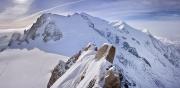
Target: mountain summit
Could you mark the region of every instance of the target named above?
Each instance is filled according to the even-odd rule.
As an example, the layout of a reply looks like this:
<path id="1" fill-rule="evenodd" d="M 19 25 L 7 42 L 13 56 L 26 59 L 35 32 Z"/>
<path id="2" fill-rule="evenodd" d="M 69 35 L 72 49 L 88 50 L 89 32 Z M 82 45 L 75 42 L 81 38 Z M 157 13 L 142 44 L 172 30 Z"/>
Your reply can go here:
<path id="1" fill-rule="evenodd" d="M 12 38 L 9 44 L 9 48 L 26 48 L 30 49 L 37 48 L 44 51 L 68 56 L 72 56 L 90 42 L 94 44 L 98 47 L 105 43 L 108 43 L 114 46 L 116 50 L 116 52 L 113 60 L 109 58 L 108 63 L 116 67 L 117 71 L 121 73 L 124 79 L 126 79 L 125 83 L 127 87 L 132 88 L 130 87 L 141 88 L 178 88 L 180 85 L 180 75 L 179 77 L 180 71 L 179 69 L 180 65 L 180 54 L 175 47 L 171 46 L 172 47 L 168 46 L 157 39 L 149 33 L 145 33 L 135 29 L 124 22 L 109 22 L 96 17 L 91 16 L 85 13 L 76 13 L 72 15 L 64 16 L 53 14 L 47 13 L 49 14 L 44 14 L 37 19 L 36 23 L 34 23 L 30 29 L 25 30 L 23 35 L 17 33 L 13 34 Z M 103 72 L 104 67 L 100 65 L 102 69 L 101 69 L 92 63 L 95 60 L 91 60 L 88 62 L 89 66 L 85 65 L 84 64 L 90 59 L 91 55 L 88 57 L 89 54 L 86 56 L 77 58 L 77 62 L 72 66 L 75 69 L 70 68 L 56 81 L 52 88 L 59 87 L 69 86 L 67 84 L 78 87 L 82 87 L 94 79 L 95 75 L 100 74 L 99 71 L 94 71 L 94 69 L 99 70 Z M 78 66 L 85 68 L 87 66 L 86 72 L 90 75 L 85 76 L 83 80 L 80 84 L 74 82 L 79 82 L 79 76 L 84 76 L 79 74 L 78 77 L 75 77 L 74 71 L 78 71 L 77 73 L 84 71 L 85 69 L 79 69 Z M 107 60 L 101 59 L 104 55 L 98 54 L 91 57 L 101 60 L 96 63 L 101 63 Z M 83 64 L 78 64 L 81 60 L 85 60 L 85 62 L 82 62 Z M 100 48 L 99 51 L 107 51 L 103 48 Z M 73 79 L 71 80 L 67 77 L 71 76 Z M 82 71 L 75 70 L 76 66 L 77 64 L 77 69 Z M 97 72 L 93 75 L 91 72 Z M 108 44 L 107 47 L 111 47 Z"/>

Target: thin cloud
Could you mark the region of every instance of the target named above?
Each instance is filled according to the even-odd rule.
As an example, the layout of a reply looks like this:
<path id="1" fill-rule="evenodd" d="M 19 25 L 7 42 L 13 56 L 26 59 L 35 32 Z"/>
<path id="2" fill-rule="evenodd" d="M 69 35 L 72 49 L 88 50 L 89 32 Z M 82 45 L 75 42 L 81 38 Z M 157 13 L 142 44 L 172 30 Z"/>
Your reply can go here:
<path id="1" fill-rule="evenodd" d="M 52 0 L 44 0 L 42 3 L 42 0 L 14 0 L 13 5 L 9 6 L 8 4 L 7 8 L 0 13 L 0 23 L 4 22 L 4 20 L 11 22 L 21 22 L 24 20 L 36 17 L 43 13 L 53 12 L 54 13 L 65 14 L 77 12 L 85 12 L 94 16 L 100 17 L 110 21 L 113 20 L 179 20 L 180 18 L 180 0 Z M 24 3 L 28 1 L 28 5 Z M 8 0 L 2 0 L 5 1 L 10 1 Z M 56 5 L 58 6 L 53 6 Z"/>
<path id="2" fill-rule="evenodd" d="M 3 11 L 0 13 L 0 20 L 5 21 L 11 21 L 23 15 L 30 10 L 29 9 L 29 8 L 31 4 L 33 1 L 34 0 L 15 0 L 11 3 L 13 3 L 13 5 L 9 7 L 8 7 Z"/>
<path id="3" fill-rule="evenodd" d="M 15 20 L 18 21 L 19 21 L 31 18 L 37 16 L 38 16 L 44 13 L 52 12 L 52 11 L 61 7 L 69 6 L 70 5 L 75 4 L 86 0 L 77 0 L 79 1 L 70 2 L 59 5 L 51 8 L 40 11 L 33 14 L 29 16 L 27 16 L 21 19 Z M 62 13 L 63 13 L 63 12 L 62 11 Z"/>

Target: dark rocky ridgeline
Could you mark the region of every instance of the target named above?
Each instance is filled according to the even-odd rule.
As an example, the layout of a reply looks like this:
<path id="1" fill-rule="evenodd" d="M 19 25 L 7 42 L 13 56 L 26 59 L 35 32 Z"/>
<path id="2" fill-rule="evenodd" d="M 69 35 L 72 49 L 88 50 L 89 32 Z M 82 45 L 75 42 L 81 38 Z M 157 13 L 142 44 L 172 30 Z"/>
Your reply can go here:
<path id="1" fill-rule="evenodd" d="M 59 61 L 58 65 L 56 65 L 51 74 L 52 74 L 48 83 L 47 88 L 50 88 L 52 85 L 52 83 L 53 85 L 55 81 L 64 74 L 66 70 L 65 67 L 66 63 L 62 61 Z"/>
<path id="2" fill-rule="evenodd" d="M 31 43 L 30 42 L 30 40 L 35 40 L 40 37 L 41 37 L 41 40 L 46 43 L 51 40 L 56 41 L 57 41 L 63 38 L 63 32 L 62 34 L 61 29 L 58 28 L 56 23 L 53 21 L 48 19 L 51 19 L 52 14 L 48 13 L 46 14 L 44 14 L 39 17 L 35 23 L 33 23 L 32 27 L 26 30 L 23 31 L 25 32 L 21 35 L 20 33 L 15 33 L 17 32 L 13 33 L 13 34 L 10 41 L 8 45 L 9 47 L 13 47 L 13 45 L 20 45 L 25 42 L 27 44 Z M 38 31 L 42 31 L 42 33 L 40 32 Z"/>
<path id="3" fill-rule="evenodd" d="M 60 61 L 55 67 L 52 72 L 52 74 L 48 83 L 47 88 L 49 88 L 54 84 L 56 80 L 62 76 L 66 71 L 67 70 L 77 61 L 79 57 L 82 53 L 83 51 L 87 51 L 88 50 L 92 47 L 95 47 L 94 50 L 97 51 L 97 47 L 94 46 L 96 45 L 89 43 L 91 44 L 89 44 L 77 53 L 71 57 L 69 58 L 67 62 L 64 62 Z"/>
<path id="4" fill-rule="evenodd" d="M 88 44 L 88 46 L 87 46 L 81 50 L 76 54 L 70 58 L 67 62 L 62 62 L 61 60 L 57 66 L 56 66 L 52 72 L 52 74 L 47 86 L 47 88 L 50 88 L 55 82 L 58 79 L 78 60 L 82 53 L 87 51 L 93 47 L 94 50 L 97 51 L 94 59 L 97 59 L 97 61 L 104 58 L 112 64 L 107 68 L 106 69 L 106 75 L 105 73 L 102 77 L 101 76 L 99 81 L 96 76 L 90 82 L 87 87 L 89 88 L 93 88 L 96 84 L 97 83 L 105 83 L 102 85 L 100 85 L 104 88 L 127 88 L 132 85 L 125 77 L 123 73 L 115 66 L 113 65 L 114 55 L 115 57 L 116 48 L 112 45 L 108 44 L 104 44 L 103 46 L 98 49 L 92 44 Z M 83 80 L 83 79 L 85 75 L 83 76 L 82 76 L 80 81 Z"/>
<path id="5" fill-rule="evenodd" d="M 95 57 L 96 59 L 100 59 L 104 56 L 106 56 L 106 60 L 110 62 L 111 63 L 113 63 L 114 58 L 115 54 L 115 50 L 116 50 L 114 46 L 111 46 L 107 44 L 104 44 L 97 52 Z"/>
<path id="6" fill-rule="evenodd" d="M 105 70 L 107 70 L 107 72 L 105 76 L 105 83 L 103 87 L 106 88 L 120 88 L 121 84 L 120 85 L 119 72 L 116 71 L 116 67 L 115 69 L 114 66 L 111 66 Z M 106 56 L 106 60 L 113 64 L 114 56 L 115 56 L 116 48 L 113 46 L 105 45 L 98 50 L 98 51 L 102 51 L 103 49 L 107 48 L 106 51 L 103 51 L 107 53 Z M 98 52 L 97 53 L 98 55 Z"/>
<path id="7" fill-rule="evenodd" d="M 113 71 L 111 70 L 108 70 L 107 75 L 105 78 L 105 81 L 104 88 L 120 88 L 121 84 L 120 83 L 119 75 L 115 75 L 117 74 Z"/>
<path id="8" fill-rule="evenodd" d="M 13 45 L 11 44 L 18 41 L 18 44 L 20 44 L 20 40 L 21 34 L 16 32 L 14 33 L 13 33 L 10 40 L 8 44 L 8 46 L 9 46 Z"/>

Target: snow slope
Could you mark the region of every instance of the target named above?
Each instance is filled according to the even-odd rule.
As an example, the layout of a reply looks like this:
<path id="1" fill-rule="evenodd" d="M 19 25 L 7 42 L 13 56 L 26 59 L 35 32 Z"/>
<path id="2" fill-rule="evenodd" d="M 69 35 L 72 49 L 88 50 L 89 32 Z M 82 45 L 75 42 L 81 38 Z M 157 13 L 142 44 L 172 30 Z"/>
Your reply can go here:
<path id="1" fill-rule="evenodd" d="M 112 63 L 108 61 L 109 57 L 107 57 L 109 54 L 112 47 L 112 45 L 104 44 L 96 53 L 95 48 L 92 44 L 87 51 L 83 51 L 76 62 L 59 78 L 51 88 L 88 88 L 94 87 L 92 88 L 100 88 L 104 87 L 106 88 L 105 83 L 105 79 L 107 82 L 108 72 L 109 72 L 113 69 L 112 64 Z M 119 78 L 119 74 L 116 70 L 117 74 L 116 75 L 117 77 L 118 80 Z M 112 55 L 112 62 L 114 58 L 114 55 Z M 111 71 L 113 72 L 114 75 L 115 73 L 115 71 Z M 115 54 L 115 51 L 114 52 Z"/>
<path id="2" fill-rule="evenodd" d="M 53 14 L 45 14 L 38 18 L 37 22 L 33 24 L 33 25 L 29 30 L 25 30 L 23 35 L 18 34 L 14 34 L 9 44 L 10 48 L 16 49 L 17 48 L 29 48 L 27 49 L 39 48 L 39 49 L 50 53 L 54 53 L 63 55 L 70 56 L 79 51 L 83 47 L 90 42 L 95 43 L 98 47 L 104 43 L 109 43 L 115 46 L 117 50 L 115 58 L 113 63 L 128 81 L 129 83 L 128 87 L 145 88 L 179 88 L 180 84 L 180 69 L 179 71 L 180 63 L 180 52 L 178 52 L 176 48 L 172 46 L 168 46 L 160 41 L 154 37 L 149 32 L 145 33 L 139 30 L 133 28 L 124 22 L 109 22 L 96 17 L 93 17 L 85 13 L 80 14 L 76 13 L 72 15 L 64 16 Z M 135 84 L 137 85 L 130 85 Z"/>
<path id="3" fill-rule="evenodd" d="M 46 88 L 46 86 L 50 77 L 51 69 L 52 71 L 54 67 L 59 61 L 60 60 L 65 61 L 69 58 L 61 55 L 51 54 L 38 50 L 40 49 L 26 50 L 27 49 L 19 50 L 18 49 L 14 50 L 9 49 L 5 51 L 0 53 L 0 88 Z"/>
<path id="4" fill-rule="evenodd" d="M 43 14 L 37 21 L 31 28 L 30 30 L 25 33 L 21 41 L 22 44 L 19 46 L 18 44 L 11 47 L 26 47 L 31 48 L 36 47 L 42 50 L 49 52 L 57 53 L 63 55 L 70 56 L 72 55 L 79 50 L 84 46 L 90 42 L 94 42 L 99 45 L 105 42 L 105 41 L 107 42 L 108 41 L 101 36 L 95 31 L 92 31 L 85 20 L 78 14 L 76 14 L 70 17 L 61 16 L 57 15 L 49 14 Z M 54 39 L 54 37 L 59 37 L 59 39 Z M 18 35 L 14 35 L 17 37 L 18 37 Z M 30 42 L 30 44 L 26 44 L 29 42 Z M 99 41 L 94 41 L 94 40 L 98 40 Z M 59 32 L 60 36 L 58 34 Z M 61 34 L 62 32 L 62 36 Z"/>

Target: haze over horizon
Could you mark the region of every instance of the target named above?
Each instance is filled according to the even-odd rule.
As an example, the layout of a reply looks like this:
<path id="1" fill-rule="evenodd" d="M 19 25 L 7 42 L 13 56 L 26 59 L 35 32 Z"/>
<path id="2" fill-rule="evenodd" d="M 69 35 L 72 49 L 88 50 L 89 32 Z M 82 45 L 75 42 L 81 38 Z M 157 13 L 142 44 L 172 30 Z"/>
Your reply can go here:
<path id="1" fill-rule="evenodd" d="M 132 26 L 138 29 L 148 29 L 153 35 L 161 37 L 166 38 L 173 41 L 180 41 L 180 8 L 180 0 L 44 0 L 42 3 L 42 0 L 0 0 L 0 29 L 4 29 L 17 28 L 24 27 L 33 23 L 40 14 L 48 12 L 65 15 L 70 14 L 77 12 L 82 13 L 80 12 L 84 12 L 94 16 L 96 16 L 109 21 L 121 20 L 126 22 Z"/>

